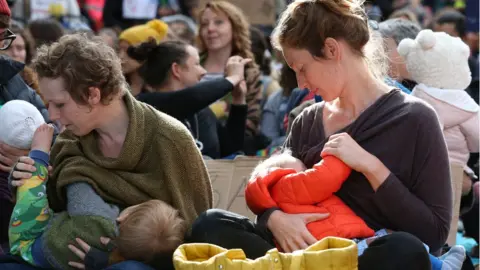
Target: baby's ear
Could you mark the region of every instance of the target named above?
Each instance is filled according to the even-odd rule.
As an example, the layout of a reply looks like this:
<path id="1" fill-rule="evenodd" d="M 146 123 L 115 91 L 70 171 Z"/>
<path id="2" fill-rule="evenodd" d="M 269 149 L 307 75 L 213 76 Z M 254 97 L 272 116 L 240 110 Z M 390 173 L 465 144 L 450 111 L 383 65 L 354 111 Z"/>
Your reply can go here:
<path id="1" fill-rule="evenodd" d="M 399 44 L 397 48 L 398 53 L 403 57 L 406 58 L 410 52 L 411 52 L 415 45 L 415 41 L 411 39 L 403 39 Z"/>

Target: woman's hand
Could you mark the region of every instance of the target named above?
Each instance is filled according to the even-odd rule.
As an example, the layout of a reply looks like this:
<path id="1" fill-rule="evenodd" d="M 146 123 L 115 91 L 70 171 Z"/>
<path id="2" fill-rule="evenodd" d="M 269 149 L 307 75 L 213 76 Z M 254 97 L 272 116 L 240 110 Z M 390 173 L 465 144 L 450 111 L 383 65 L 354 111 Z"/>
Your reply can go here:
<path id="1" fill-rule="evenodd" d="M 322 156 L 331 155 L 336 157 L 341 160 L 351 168 L 356 171 L 364 174 L 369 181 L 375 192 L 378 188 L 386 179 L 389 176 L 390 172 L 380 160 L 361 147 L 351 136 L 346 133 L 341 133 L 330 136 L 329 140 L 325 145 L 321 153 Z"/>
<path id="2" fill-rule="evenodd" d="M 341 133 L 330 136 L 329 140 L 325 145 L 321 153 L 322 157 L 327 155 L 331 155 L 335 156 L 346 164 L 352 169 L 362 173 L 366 171 L 371 164 L 373 155 L 372 155 L 361 147 L 351 136 L 346 133 Z"/>
<path id="3" fill-rule="evenodd" d="M 242 105 L 246 104 L 246 100 L 247 88 L 245 80 L 244 80 L 240 82 L 238 86 L 236 86 L 232 92 L 232 104 L 238 105 Z"/>
<path id="4" fill-rule="evenodd" d="M 272 213 L 267 223 L 267 226 L 284 252 L 292 252 L 296 250 L 306 249 L 309 246 L 317 242 L 316 238 L 309 232 L 306 226 L 309 223 L 325 219 L 330 215 L 328 213 L 322 214 L 318 213 L 302 214 L 288 214 L 278 210 Z"/>
<path id="5" fill-rule="evenodd" d="M 28 150 L 25 150 L 12 147 L 2 142 L 0 142 L 0 171 L 7 172 L 5 173 L 10 173 L 18 159 L 22 156 L 26 156 L 28 154 Z"/>
<path id="6" fill-rule="evenodd" d="M 228 80 L 235 86 L 236 86 L 245 79 L 245 65 L 251 62 L 253 60 L 246 58 L 248 59 L 245 59 L 239 56 L 233 56 L 228 59 L 225 70 L 226 78 Z"/>
<path id="7" fill-rule="evenodd" d="M 23 156 L 18 159 L 18 162 L 12 172 L 12 178 L 16 180 L 12 180 L 11 185 L 17 187 L 21 186 L 26 182 L 24 181 L 32 177 L 32 173 L 36 171 L 36 167 L 34 166 L 35 162 L 34 160 L 27 156 Z M 48 166 L 48 170 L 49 174 L 51 173 L 53 168 L 50 166 Z"/>
<path id="8" fill-rule="evenodd" d="M 85 264 L 83 263 L 85 260 L 86 254 L 90 251 L 91 247 L 81 239 L 80 238 L 76 238 L 76 240 L 77 244 L 82 248 L 80 249 L 78 248 L 74 245 L 69 245 L 68 248 L 76 255 L 77 255 L 82 262 L 69 262 L 69 265 L 74 268 L 81 269 L 85 269 Z M 111 239 L 109 238 L 104 237 L 100 237 L 100 242 L 104 245 L 106 246 L 110 243 Z"/>

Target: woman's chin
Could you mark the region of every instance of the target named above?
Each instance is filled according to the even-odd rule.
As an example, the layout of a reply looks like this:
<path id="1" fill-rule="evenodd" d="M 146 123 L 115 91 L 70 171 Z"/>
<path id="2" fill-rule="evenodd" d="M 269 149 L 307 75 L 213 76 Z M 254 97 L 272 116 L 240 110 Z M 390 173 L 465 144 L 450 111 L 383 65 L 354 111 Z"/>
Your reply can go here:
<path id="1" fill-rule="evenodd" d="M 210 51 L 217 51 L 221 50 L 229 45 L 227 43 L 227 45 L 215 42 L 214 42 L 207 44 L 207 50 Z"/>
<path id="2" fill-rule="evenodd" d="M 66 125 L 64 128 L 70 132 L 74 135 L 80 137 L 85 135 L 88 133 L 83 132 L 80 130 L 75 128 L 74 126 L 70 125 Z"/>

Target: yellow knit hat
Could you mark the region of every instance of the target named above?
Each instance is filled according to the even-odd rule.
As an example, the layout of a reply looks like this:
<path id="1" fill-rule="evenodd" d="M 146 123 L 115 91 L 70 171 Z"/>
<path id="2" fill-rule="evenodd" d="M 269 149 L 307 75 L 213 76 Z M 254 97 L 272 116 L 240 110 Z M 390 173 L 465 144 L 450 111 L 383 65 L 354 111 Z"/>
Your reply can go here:
<path id="1" fill-rule="evenodd" d="M 150 37 L 154 38 L 157 42 L 161 42 L 167 34 L 168 29 L 168 25 L 164 22 L 157 19 L 155 19 L 150 21 L 145 24 L 132 27 L 125 30 L 119 35 L 119 40 L 123 40 L 127 41 L 131 45 L 136 45 L 140 43 L 147 42 Z"/>

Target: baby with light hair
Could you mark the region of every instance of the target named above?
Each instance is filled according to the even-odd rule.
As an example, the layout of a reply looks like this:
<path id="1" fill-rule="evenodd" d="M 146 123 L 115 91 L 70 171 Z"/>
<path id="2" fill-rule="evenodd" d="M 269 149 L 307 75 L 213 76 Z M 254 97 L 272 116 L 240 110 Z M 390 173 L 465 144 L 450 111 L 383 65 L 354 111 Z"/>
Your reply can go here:
<path id="1" fill-rule="evenodd" d="M 118 236 L 114 239 L 102 238 L 101 242 L 107 246 L 108 252 L 104 252 L 94 248 L 90 247 L 84 259 L 84 264 L 74 262 L 73 266 L 82 269 L 104 269 L 111 265 L 128 260 L 133 260 L 143 262 L 154 267 L 161 267 L 164 261 L 162 258 L 171 257 L 175 249 L 183 243 L 186 229 L 183 219 L 179 216 L 178 211 L 163 201 L 157 200 L 150 200 L 141 204 L 125 209 L 119 216 L 117 220 L 119 224 L 119 231 Z"/>
<path id="2" fill-rule="evenodd" d="M 269 158 L 257 165 L 252 173 L 251 178 L 252 179 L 260 175 L 267 174 L 276 168 L 289 168 L 293 169 L 297 172 L 303 171 L 307 169 L 303 162 L 296 158 L 292 156 L 291 150 L 285 149 L 280 153 L 273 155 Z"/>
<path id="3" fill-rule="evenodd" d="M 254 170 L 246 189 L 245 196 L 247 204 L 252 212 L 258 215 L 270 208 L 279 208 L 286 213 L 295 214 L 315 213 L 324 214 L 329 214 L 329 218 L 309 223 L 307 227 L 313 236 L 318 240 L 331 236 L 353 239 L 370 237 L 374 235 L 374 231 L 344 203 L 334 193 L 339 190 L 352 171 L 346 164 L 334 156 L 328 155 L 324 156 L 322 160 L 311 169 L 307 169 L 303 162 L 293 156 L 288 149 L 280 153 L 273 156 L 259 164 Z"/>

